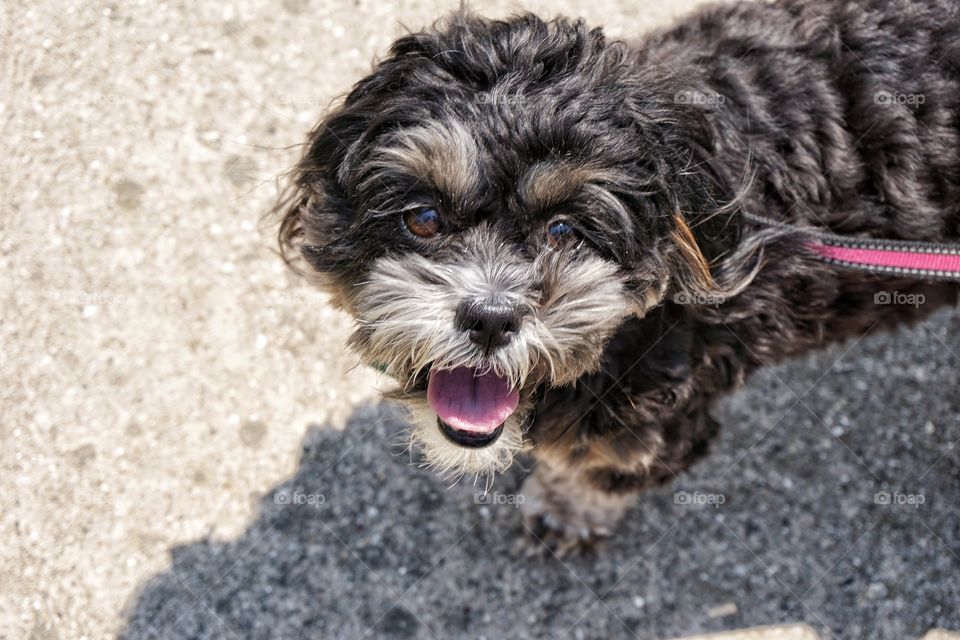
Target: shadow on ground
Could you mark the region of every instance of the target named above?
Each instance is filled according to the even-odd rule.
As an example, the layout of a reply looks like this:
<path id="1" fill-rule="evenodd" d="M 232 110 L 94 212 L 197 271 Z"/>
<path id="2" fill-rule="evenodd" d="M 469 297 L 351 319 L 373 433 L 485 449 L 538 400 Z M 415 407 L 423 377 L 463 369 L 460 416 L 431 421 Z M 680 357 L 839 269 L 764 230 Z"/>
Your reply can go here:
<path id="1" fill-rule="evenodd" d="M 516 469 L 496 481 L 497 504 L 478 504 L 481 492 L 468 484 L 451 487 L 413 465 L 397 445 L 404 425 L 398 415 L 382 405 L 359 408 L 344 433 L 314 426 L 305 439 L 300 467 L 292 479 L 268 492 L 253 523 L 240 538 L 225 543 L 204 540 L 172 550 L 172 569 L 151 579 L 133 601 L 123 638 L 251 638 L 512 637 L 660 638 L 786 621 L 808 622 L 826 637 L 892 639 L 919 637 L 930 627 L 960 628 L 960 444 L 958 387 L 960 319 L 943 313 L 912 330 L 864 339 L 786 366 L 758 373 L 747 388 L 717 409 L 727 428 L 712 457 L 672 486 L 647 494 L 618 534 L 599 554 L 565 561 L 527 555 L 518 542 L 524 535 L 512 497 L 524 471 Z"/>

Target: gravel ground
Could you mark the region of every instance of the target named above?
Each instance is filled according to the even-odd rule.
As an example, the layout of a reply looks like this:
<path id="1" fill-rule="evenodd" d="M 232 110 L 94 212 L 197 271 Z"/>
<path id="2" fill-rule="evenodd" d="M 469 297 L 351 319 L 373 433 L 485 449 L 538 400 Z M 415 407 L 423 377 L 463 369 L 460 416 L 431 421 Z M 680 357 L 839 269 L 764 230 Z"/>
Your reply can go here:
<path id="1" fill-rule="evenodd" d="M 672 487 L 647 494 L 621 532 L 599 555 L 566 561 L 526 556 L 514 502 L 522 467 L 497 480 L 491 500 L 470 485 L 450 487 L 412 465 L 399 445 L 402 421 L 376 401 L 378 378 L 342 350 L 349 320 L 284 270 L 259 219 L 276 197 L 276 179 L 293 161 L 306 130 L 404 27 L 428 23 L 455 3 L 292 0 L 230 3 L 0 3 L 0 270 L 9 275 L 0 282 L 0 537 L 0 638 L 126 638 L 450 637 L 670 637 L 778 623 L 805 623 L 825 638 L 916 638 L 932 627 L 960 628 L 960 401 L 956 397 L 960 319 L 950 311 L 896 335 L 874 336 L 758 375 L 719 411 L 727 427 L 714 456 Z M 482 13 L 501 14 L 522 8 L 587 17 L 616 37 L 638 33 L 696 5 L 693 1 L 597 0 L 590 2 L 473 3 Z M 903 504 L 876 504 L 878 491 Z"/>
<path id="2" fill-rule="evenodd" d="M 448 488 L 410 464 L 402 445 L 403 420 L 382 405 L 359 407 L 342 433 L 317 424 L 305 437 L 297 473 L 261 498 L 255 520 L 241 536 L 225 541 L 206 539 L 173 550 L 171 569 L 149 581 L 135 602 L 125 637 L 214 637 L 232 630 L 242 637 L 275 638 L 317 637 L 660 638 L 786 621 L 807 623 L 824 637 L 902 640 L 919 637 L 930 627 L 960 628 L 960 457 L 948 447 L 960 438 L 960 416 L 956 396 L 960 319 L 944 314 L 914 330 L 872 337 L 758 375 L 718 413 L 728 427 L 713 456 L 671 487 L 648 493 L 617 536 L 597 554 L 563 561 L 527 555 L 515 505 L 522 468 L 499 479 L 490 494 L 468 484 Z M 683 495 L 713 497 L 706 506 L 683 504 Z M 891 494 L 890 505 L 874 498 L 883 491 Z"/>

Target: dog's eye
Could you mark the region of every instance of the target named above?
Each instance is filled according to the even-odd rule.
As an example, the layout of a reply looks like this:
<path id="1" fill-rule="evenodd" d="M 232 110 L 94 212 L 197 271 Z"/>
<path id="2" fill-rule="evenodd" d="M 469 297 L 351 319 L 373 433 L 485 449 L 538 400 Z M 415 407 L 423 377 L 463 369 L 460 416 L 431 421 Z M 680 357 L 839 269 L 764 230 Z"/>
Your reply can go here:
<path id="1" fill-rule="evenodd" d="M 559 248 L 567 244 L 575 238 L 577 234 L 575 228 L 569 224 L 563 221 L 556 221 L 551 223 L 547 230 L 547 246 L 552 249 Z"/>
<path id="2" fill-rule="evenodd" d="M 432 208 L 425 208 L 407 211 L 404 215 L 403 219 L 405 226 L 415 235 L 422 238 L 429 238 L 435 236 L 441 231 L 442 225 L 442 220 L 441 216 L 437 210 Z"/>

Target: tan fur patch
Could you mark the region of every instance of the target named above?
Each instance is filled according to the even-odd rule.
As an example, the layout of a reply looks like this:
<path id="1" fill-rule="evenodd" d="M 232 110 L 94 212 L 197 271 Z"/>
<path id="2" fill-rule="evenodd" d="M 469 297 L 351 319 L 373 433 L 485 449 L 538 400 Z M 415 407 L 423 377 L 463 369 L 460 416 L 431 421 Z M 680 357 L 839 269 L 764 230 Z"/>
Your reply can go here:
<path id="1" fill-rule="evenodd" d="M 716 285 L 710 270 L 710 267 L 682 213 L 677 212 L 675 216 L 676 227 L 672 234 L 672 238 L 679 251 L 680 267 L 684 272 L 681 276 L 681 284 L 687 288 L 691 288 L 697 292 L 709 292 L 715 289 Z"/>
<path id="2" fill-rule="evenodd" d="M 525 206 L 535 210 L 546 209 L 558 205 L 582 192 L 587 185 L 615 182 L 617 178 L 616 172 L 596 167 L 576 165 L 568 162 L 554 162 L 539 162 L 530 168 L 519 182 L 518 191 Z"/>
<path id="3" fill-rule="evenodd" d="M 379 151 L 379 159 L 374 163 L 394 169 L 398 165 L 454 200 L 467 197 L 479 182 L 479 153 L 475 140 L 463 124 L 454 120 L 443 120 L 403 130 L 390 140 L 390 144 Z"/>

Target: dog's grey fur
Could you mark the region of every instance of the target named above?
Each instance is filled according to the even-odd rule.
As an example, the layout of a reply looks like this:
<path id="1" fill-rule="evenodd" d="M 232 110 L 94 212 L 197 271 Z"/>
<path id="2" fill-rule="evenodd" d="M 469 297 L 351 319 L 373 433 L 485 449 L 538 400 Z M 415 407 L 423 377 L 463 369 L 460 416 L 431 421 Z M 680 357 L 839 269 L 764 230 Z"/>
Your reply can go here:
<path id="1" fill-rule="evenodd" d="M 957 286 L 865 274 L 826 264 L 805 248 L 803 234 L 751 224 L 740 213 L 766 216 L 793 226 L 856 236 L 953 242 L 960 236 L 960 10 L 954 0 L 780 0 L 771 4 L 744 2 L 709 8 L 634 45 L 607 41 L 600 30 L 562 19 L 547 22 L 530 15 L 492 22 L 461 11 L 430 29 L 398 39 L 388 56 L 313 131 L 284 208 L 280 244 L 300 252 L 340 305 L 358 319 L 352 345 L 368 362 L 386 364 L 416 416 L 416 432 L 433 464 L 458 472 L 499 471 L 525 446 L 543 465 L 531 481 L 530 525 L 551 529 L 562 542 L 609 530 L 636 490 L 671 479 L 704 454 L 718 427 L 707 412 L 713 398 L 736 387 L 752 370 L 835 340 L 919 318 L 956 299 Z M 425 397 L 428 368 L 437 365 L 491 367 L 521 388 L 521 406 L 491 449 L 466 451 L 440 437 Z M 519 336 L 502 350 L 485 356 L 454 324 L 458 302 L 481 293 L 515 302 L 526 313 Z M 443 212 L 446 228 L 434 239 L 417 238 L 401 223 L 405 212 L 428 206 Z M 545 248 L 545 229 L 559 217 L 578 228 L 578 242 L 556 250 Z M 922 307 L 875 305 L 880 291 L 924 294 Z"/>

